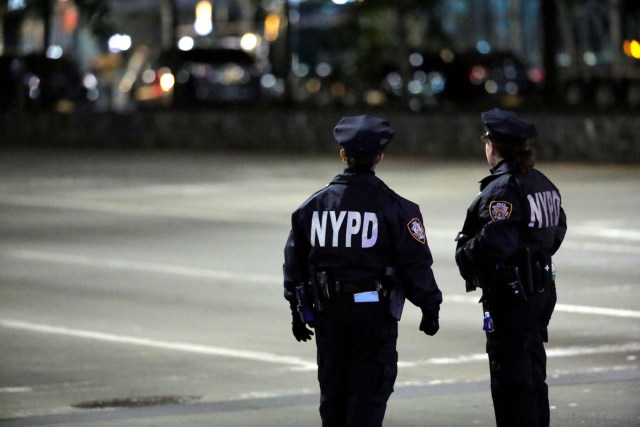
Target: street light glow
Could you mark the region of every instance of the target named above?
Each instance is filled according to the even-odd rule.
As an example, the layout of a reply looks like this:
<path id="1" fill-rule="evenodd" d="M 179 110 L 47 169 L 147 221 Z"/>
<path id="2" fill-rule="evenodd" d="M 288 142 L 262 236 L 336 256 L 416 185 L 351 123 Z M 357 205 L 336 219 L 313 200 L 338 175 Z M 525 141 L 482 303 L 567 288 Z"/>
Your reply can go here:
<path id="1" fill-rule="evenodd" d="M 195 13 L 196 19 L 194 25 L 194 29 L 197 34 L 202 36 L 210 34 L 213 30 L 213 26 L 212 15 L 213 7 L 210 1 L 206 0 L 201 0 L 203 1 L 198 2 L 195 9 Z"/>
<path id="2" fill-rule="evenodd" d="M 242 37 L 240 41 L 240 45 L 243 50 L 247 51 L 251 51 L 255 49 L 258 45 L 259 44 L 259 40 L 257 36 L 255 34 L 251 33 L 247 33 L 242 36 Z"/>
<path id="3" fill-rule="evenodd" d="M 123 52 L 121 51 L 126 51 L 132 47 L 132 41 L 130 35 L 119 34 L 115 34 L 111 36 L 108 42 L 109 50 L 114 53 Z"/>
<path id="4" fill-rule="evenodd" d="M 630 43 L 630 54 L 633 58 L 638 59 L 640 59 L 640 42 L 637 40 L 632 40 Z"/>
<path id="5" fill-rule="evenodd" d="M 186 36 L 179 39 L 178 44 L 178 48 L 183 51 L 188 51 L 194 48 L 194 39 L 191 37 Z"/>

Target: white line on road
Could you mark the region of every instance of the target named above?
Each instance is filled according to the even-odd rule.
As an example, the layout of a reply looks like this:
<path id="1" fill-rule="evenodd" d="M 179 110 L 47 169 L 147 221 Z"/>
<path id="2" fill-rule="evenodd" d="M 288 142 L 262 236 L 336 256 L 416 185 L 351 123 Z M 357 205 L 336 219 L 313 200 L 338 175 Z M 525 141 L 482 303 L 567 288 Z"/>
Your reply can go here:
<path id="1" fill-rule="evenodd" d="M 72 264 L 92 267 L 142 271 L 154 273 L 169 274 L 182 276 L 202 278 L 207 279 L 251 282 L 262 283 L 277 283 L 282 280 L 273 276 L 234 272 L 176 265 L 122 260 L 101 258 L 78 255 L 26 250 L 15 250 L 10 252 L 12 257 L 29 260 L 65 264 Z"/>
<path id="2" fill-rule="evenodd" d="M 201 354 L 277 364 L 288 365 L 290 370 L 314 370 L 318 367 L 315 362 L 306 361 L 297 357 L 279 355 L 271 353 L 249 351 L 185 343 L 153 340 L 144 338 L 121 335 L 34 323 L 8 319 L 0 319 L 0 326 L 7 328 L 46 334 L 68 336 L 77 338 L 162 349 L 197 354 Z M 631 342 L 626 344 L 612 345 L 604 345 L 593 347 L 581 347 L 551 348 L 547 350 L 547 356 L 551 358 L 560 357 L 571 357 L 588 355 L 605 354 L 634 353 L 640 351 L 640 342 Z M 409 368 L 427 365 L 453 365 L 487 361 L 486 352 L 468 355 L 462 355 L 451 357 L 441 357 L 415 361 L 398 361 L 398 367 Z M 29 391 L 15 388 L 12 392 L 24 392 Z"/>
<path id="3" fill-rule="evenodd" d="M 0 388 L 0 393 L 24 393 L 31 392 L 33 388 L 29 387 L 2 387 L 4 388 Z"/>
<path id="4" fill-rule="evenodd" d="M 5 319 L 0 319 L 0 325 L 6 328 L 15 329 L 54 335 L 60 335 L 92 340 L 155 348 L 189 353 L 209 355 L 239 359 L 244 359 L 268 363 L 288 365 L 293 368 L 300 369 L 316 369 L 317 365 L 296 357 L 279 355 L 271 353 L 241 350 L 228 348 L 209 346 L 177 342 L 161 341 L 144 338 L 77 329 Z"/>
<path id="5" fill-rule="evenodd" d="M 584 314 L 628 318 L 640 318 L 640 311 L 636 310 L 618 309 L 599 307 L 577 305 L 561 304 L 557 304 L 554 311 L 578 314 Z M 448 302 L 467 303 L 478 304 L 479 296 L 455 295 L 445 295 L 444 298 L 445 303 Z"/>
<path id="6" fill-rule="evenodd" d="M 604 227 L 586 226 L 572 226 L 569 230 L 570 234 L 576 234 L 584 236 L 625 240 L 640 242 L 640 231 L 633 229 L 621 229 Z"/>
<path id="7" fill-rule="evenodd" d="M 82 265 L 91 267 L 141 271 L 164 274 L 168 274 L 209 279 L 273 284 L 282 281 L 280 277 L 265 275 L 260 275 L 241 272 L 234 272 L 166 264 L 99 258 L 77 255 L 27 250 L 14 250 L 7 253 L 13 257 L 28 260 L 66 264 Z M 556 311 L 569 313 L 628 318 L 640 318 L 640 311 L 632 310 L 564 304 L 556 304 Z M 458 295 L 445 295 L 445 302 L 472 303 L 477 304 L 479 296 Z"/>
<path id="8" fill-rule="evenodd" d="M 172 206 L 136 203 L 128 201 L 95 201 L 72 199 L 48 198 L 44 197 L 36 198 L 22 196 L 0 195 L 0 204 L 25 207 L 30 207 L 71 211 L 91 212 L 98 213 L 174 219 L 183 220 L 192 220 L 212 222 L 218 221 L 222 222 L 260 224 L 287 226 L 288 215 L 277 212 L 272 213 L 263 211 L 259 215 L 254 211 L 239 208 L 233 209 L 225 208 L 215 209 L 211 206 L 180 206 L 176 207 Z"/>
<path id="9" fill-rule="evenodd" d="M 562 247 L 564 249 L 576 249 L 582 251 L 588 251 L 609 253 L 624 254 L 628 255 L 629 254 L 635 255 L 640 254 L 640 246 L 627 244 L 601 243 L 588 242 L 568 241 L 564 241 Z"/>
<path id="10" fill-rule="evenodd" d="M 546 351 L 547 357 L 551 358 L 564 357 L 570 357 L 603 354 L 608 354 L 631 353 L 640 351 L 640 343 L 636 342 L 616 345 L 604 345 L 592 347 L 585 347 L 576 346 L 570 347 L 548 348 Z M 446 357 L 432 358 L 421 361 L 407 362 L 399 362 L 399 366 L 407 368 L 423 365 L 453 365 L 476 362 L 484 362 L 488 361 L 488 357 L 486 353 L 476 353 L 476 354 L 456 356 L 457 357 Z"/>

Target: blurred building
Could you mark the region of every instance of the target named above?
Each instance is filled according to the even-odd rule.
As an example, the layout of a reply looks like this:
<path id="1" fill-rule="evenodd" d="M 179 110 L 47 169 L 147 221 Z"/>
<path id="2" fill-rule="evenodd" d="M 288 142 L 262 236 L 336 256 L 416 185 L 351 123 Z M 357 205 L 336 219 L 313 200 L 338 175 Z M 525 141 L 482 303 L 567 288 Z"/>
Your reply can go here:
<path id="1" fill-rule="evenodd" d="M 540 0 L 435 0 L 433 8 L 404 16 L 405 39 L 399 39 L 392 14 L 382 11 L 367 17 L 372 8 L 352 11 L 367 5 L 367 1 L 345 0 L 107 0 L 103 2 L 83 2 L 71 0 L 0 0 L 0 55 L 40 54 L 52 58 L 69 57 L 74 59 L 82 71 L 95 73 L 103 94 L 109 94 L 107 107 L 127 104 L 128 94 L 148 62 L 170 49 L 213 48 L 241 49 L 252 54 L 263 77 L 261 83 L 266 91 L 278 95 L 296 92 L 299 100 L 312 100 L 320 104 L 331 104 L 334 100 L 347 105 L 359 102 L 362 92 L 370 105 L 381 104 L 396 96 L 423 98 L 419 105 L 437 105 L 447 86 L 458 85 L 453 79 L 463 79 L 483 94 L 496 95 L 500 93 L 521 95 L 528 82 L 522 81 L 520 69 L 524 69 L 529 83 L 543 84 L 545 75 L 542 65 L 542 34 L 545 23 L 540 15 Z M 604 106 L 618 102 L 621 95 L 629 105 L 640 106 L 640 2 L 636 0 L 558 0 L 557 5 L 558 36 L 556 58 L 565 99 L 574 106 L 589 100 Z M 108 13 L 89 16 L 83 5 L 108 5 Z M 465 70 L 446 81 L 453 65 Z M 399 9 L 395 2 L 381 5 L 391 11 Z M 422 63 L 433 56 L 432 69 Z M 463 62 L 453 62 L 457 55 Z"/>

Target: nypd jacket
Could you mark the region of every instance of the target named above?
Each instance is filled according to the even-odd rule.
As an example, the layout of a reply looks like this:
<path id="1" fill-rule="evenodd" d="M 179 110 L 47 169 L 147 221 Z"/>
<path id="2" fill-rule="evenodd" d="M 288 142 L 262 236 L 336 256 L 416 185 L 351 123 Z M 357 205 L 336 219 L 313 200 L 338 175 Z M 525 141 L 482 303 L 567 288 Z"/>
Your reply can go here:
<path id="1" fill-rule="evenodd" d="M 360 284 L 364 287 L 383 277 L 388 266 L 395 268 L 403 285 L 406 297 L 414 304 L 432 314 L 437 315 L 442 298 L 431 268 L 433 262 L 423 225 L 423 219 L 418 206 L 396 194 L 371 172 L 359 173 L 346 169 L 343 174 L 337 175 L 328 185 L 311 196 L 291 216 L 291 230 L 284 251 L 284 297 L 291 302 L 294 298 L 294 286 L 308 279 L 309 266 L 331 271 L 335 279 L 343 283 Z"/>
<path id="2" fill-rule="evenodd" d="M 522 248 L 528 248 L 531 253 L 553 255 L 561 245 L 567 230 L 566 216 L 562 206 L 560 193 L 556 186 L 543 174 L 534 168 L 524 175 L 511 162 L 503 161 L 491 170 L 492 174 L 481 181 L 479 194 L 468 209 L 456 252 L 456 260 L 461 274 L 468 282 L 474 273 L 495 266 L 496 261 L 513 261 Z"/>

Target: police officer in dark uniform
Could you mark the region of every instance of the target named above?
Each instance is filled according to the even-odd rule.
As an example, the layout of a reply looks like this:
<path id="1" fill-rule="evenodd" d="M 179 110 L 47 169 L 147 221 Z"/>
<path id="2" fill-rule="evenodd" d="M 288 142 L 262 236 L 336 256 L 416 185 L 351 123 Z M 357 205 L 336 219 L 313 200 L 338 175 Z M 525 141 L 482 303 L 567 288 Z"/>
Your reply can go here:
<path id="1" fill-rule="evenodd" d="M 548 390 L 546 382 L 546 355 L 543 343 L 547 341 L 547 327 L 556 302 L 555 273 L 551 258 L 560 247 L 566 232 L 566 219 L 558 189 L 547 177 L 534 168 L 533 152 L 527 141 L 538 135 L 534 125 L 511 112 L 495 109 L 481 114 L 485 127 L 482 137 L 488 162 L 492 173 L 480 182 L 480 193 L 469 207 L 462 231 L 457 236 L 456 262 L 469 292 L 481 287 L 490 370 L 492 398 L 498 427 L 548 426 L 550 421 Z"/>
<path id="2" fill-rule="evenodd" d="M 292 228 L 284 250 L 284 295 L 291 307 L 293 336 L 299 341 L 307 341 L 314 334 L 307 326 L 315 328 L 322 425 L 331 427 L 352 426 L 374 427 L 382 425 L 387 403 L 397 375 L 397 358 L 396 344 L 400 317 L 405 296 L 423 311 L 420 329 L 428 335 L 434 335 L 439 329 L 438 313 L 442 298 L 431 268 L 432 260 L 419 207 L 396 194 L 375 175 L 374 168 L 383 159 L 383 151 L 394 135 L 394 131 L 385 119 L 369 115 L 342 118 L 334 130 L 334 137 L 342 147 L 340 154 L 348 167 L 325 187 L 312 195 L 292 214 Z"/>

